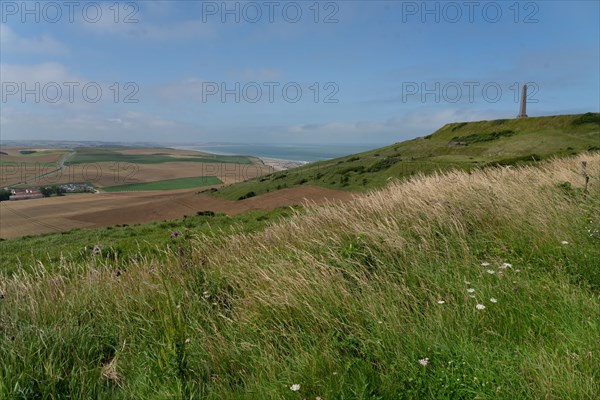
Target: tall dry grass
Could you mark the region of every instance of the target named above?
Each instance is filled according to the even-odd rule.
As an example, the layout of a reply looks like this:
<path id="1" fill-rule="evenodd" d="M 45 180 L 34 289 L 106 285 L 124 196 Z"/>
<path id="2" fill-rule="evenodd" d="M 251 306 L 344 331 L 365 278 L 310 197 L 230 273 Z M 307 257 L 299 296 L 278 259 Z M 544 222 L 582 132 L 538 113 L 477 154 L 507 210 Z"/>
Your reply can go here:
<path id="1" fill-rule="evenodd" d="M 149 258 L 115 274 L 116 263 L 65 264 L 58 272 L 47 273 L 47 266 L 1 280 L 4 296 L 0 303 L 1 395 L 18 398 L 59 396 L 125 398 L 412 398 L 596 398 L 600 395 L 598 358 L 600 330 L 600 262 L 598 229 L 600 218 L 600 154 L 584 154 L 574 158 L 552 160 L 539 167 L 485 169 L 473 173 L 455 172 L 419 177 L 356 197 L 351 203 L 309 207 L 307 211 L 273 225 L 263 232 L 211 238 L 203 235 L 182 243 L 166 263 L 157 264 Z M 590 183 L 586 193 L 579 162 L 586 159 Z M 298 392 L 290 390 L 291 384 L 301 384 Z"/>

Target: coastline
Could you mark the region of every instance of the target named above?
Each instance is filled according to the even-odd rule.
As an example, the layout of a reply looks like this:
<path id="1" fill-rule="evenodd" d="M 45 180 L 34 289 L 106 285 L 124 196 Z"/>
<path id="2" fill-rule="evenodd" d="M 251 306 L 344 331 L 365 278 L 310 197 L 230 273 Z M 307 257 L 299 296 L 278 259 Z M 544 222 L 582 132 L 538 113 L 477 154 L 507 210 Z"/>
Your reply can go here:
<path id="1" fill-rule="evenodd" d="M 268 166 L 273 167 L 274 171 L 279 171 L 291 169 L 296 168 L 309 163 L 308 161 L 304 161 L 288 160 L 253 156 L 261 160 L 263 164 Z"/>
<path id="2" fill-rule="evenodd" d="M 264 165 L 272 167 L 276 171 L 280 171 L 295 168 L 309 163 L 312 161 L 297 160 L 293 160 L 269 157 L 260 156 L 249 154 L 243 154 L 243 156 L 252 157 L 260 160 Z M 222 155 L 241 155 L 241 154 L 222 152 L 218 152 L 202 150 L 199 149 L 194 146 L 174 146 L 173 149 L 179 150 L 183 150 L 194 151 L 207 154 Z"/>

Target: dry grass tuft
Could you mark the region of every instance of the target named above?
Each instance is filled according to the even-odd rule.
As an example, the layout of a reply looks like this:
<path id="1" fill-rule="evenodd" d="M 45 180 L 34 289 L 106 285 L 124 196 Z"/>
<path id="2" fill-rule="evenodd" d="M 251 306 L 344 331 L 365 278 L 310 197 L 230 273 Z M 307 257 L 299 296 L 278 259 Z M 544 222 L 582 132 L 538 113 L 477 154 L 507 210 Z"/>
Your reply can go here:
<path id="1" fill-rule="evenodd" d="M 103 365 L 102 364 L 101 373 L 102 378 L 103 378 L 120 387 L 122 387 L 122 378 L 119 374 L 117 370 L 117 362 L 118 358 L 116 355 L 111 361 Z"/>
<path id="2" fill-rule="evenodd" d="M 113 358 L 108 362 L 102 365 L 101 370 L 101 377 L 122 389 L 123 386 L 123 377 L 119 374 L 118 369 L 118 362 L 119 354 L 115 354 Z M 121 349 L 121 353 L 125 346 L 125 341 Z"/>

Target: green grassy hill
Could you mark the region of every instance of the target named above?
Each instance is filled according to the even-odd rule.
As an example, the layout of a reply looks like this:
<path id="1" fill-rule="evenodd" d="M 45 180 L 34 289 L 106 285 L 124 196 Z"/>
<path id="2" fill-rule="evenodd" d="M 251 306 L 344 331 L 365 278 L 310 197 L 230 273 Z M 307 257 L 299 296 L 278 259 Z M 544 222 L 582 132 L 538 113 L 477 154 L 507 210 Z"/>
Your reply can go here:
<path id="1" fill-rule="evenodd" d="M 97 252 L 77 241 L 84 231 L 26 239 L 38 241 L 36 251 L 52 253 L 38 262 L 33 255 L 16 268 L 10 259 L 0 267 L 0 398 L 149 399 L 591 399 L 600 398 L 599 340 L 600 336 L 600 153 L 588 154 L 510 169 L 500 168 L 417 177 L 359 197 L 350 203 L 309 208 L 272 225 L 251 217 L 247 222 L 256 228 L 236 232 L 219 228 L 228 226 L 221 215 L 189 217 L 190 226 L 212 224 L 216 227 L 170 236 L 177 224 L 105 229 L 97 240 L 105 246 Z M 579 161 L 587 161 L 587 188 Z M 451 126 L 440 132 L 452 140 Z M 29 253 L 25 245 L 10 251 Z M 116 251 L 126 242 L 127 252 Z"/>
<path id="2" fill-rule="evenodd" d="M 306 184 L 317 185 L 341 190 L 362 191 L 385 186 L 391 178 L 403 178 L 422 172 L 443 171 L 456 168 L 466 170 L 499 164 L 514 164 L 544 159 L 554 156 L 575 154 L 582 151 L 600 149 L 600 113 L 588 113 L 577 115 L 567 115 L 448 124 L 430 135 L 362 153 L 327 161 L 312 163 L 296 169 L 276 173 L 219 189 L 215 194 L 228 199 L 236 200 L 251 192 L 257 195 L 270 191 Z"/>

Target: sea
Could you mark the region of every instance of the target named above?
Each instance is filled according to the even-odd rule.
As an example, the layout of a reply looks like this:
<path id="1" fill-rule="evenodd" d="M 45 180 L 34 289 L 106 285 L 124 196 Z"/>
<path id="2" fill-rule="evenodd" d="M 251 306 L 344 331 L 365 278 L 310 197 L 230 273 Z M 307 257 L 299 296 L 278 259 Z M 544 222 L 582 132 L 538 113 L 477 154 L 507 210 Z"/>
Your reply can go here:
<path id="1" fill-rule="evenodd" d="M 364 145 L 285 145 L 263 144 L 206 144 L 208 145 L 186 146 L 178 146 L 174 148 L 199 151 L 222 155 L 239 155 L 254 156 L 260 158 L 295 161 L 305 163 L 336 158 L 377 148 L 383 146 L 382 144 Z"/>

